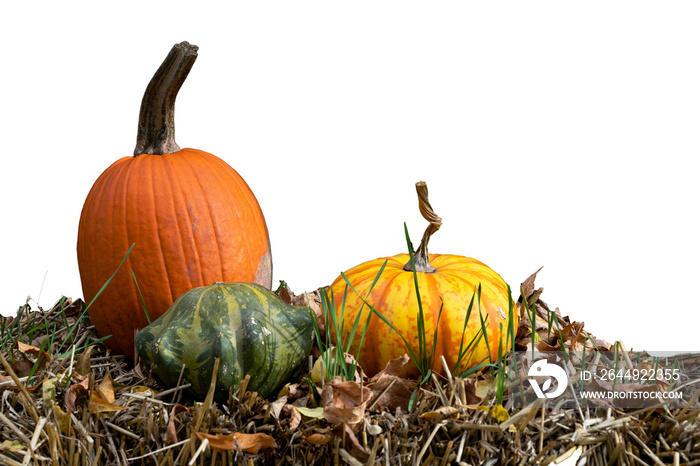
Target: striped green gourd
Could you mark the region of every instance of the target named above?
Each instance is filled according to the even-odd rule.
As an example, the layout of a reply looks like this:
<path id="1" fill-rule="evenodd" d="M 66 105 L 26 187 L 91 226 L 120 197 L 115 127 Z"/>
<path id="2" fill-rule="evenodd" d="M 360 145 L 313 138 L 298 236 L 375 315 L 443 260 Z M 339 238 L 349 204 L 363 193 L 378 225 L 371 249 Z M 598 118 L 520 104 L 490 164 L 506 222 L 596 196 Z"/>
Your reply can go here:
<path id="1" fill-rule="evenodd" d="M 190 393 L 198 398 L 204 398 L 210 386 L 215 358 L 220 358 L 215 397 L 219 400 L 227 400 L 230 388 L 235 392 L 246 375 L 250 375 L 248 389 L 265 398 L 280 388 L 291 377 L 299 374 L 311 351 L 314 316 L 309 308 L 292 306 L 285 303 L 275 294 L 262 286 L 252 283 L 217 283 L 210 286 L 195 288 L 179 297 L 166 313 L 138 333 L 136 340 L 136 348 L 139 358 L 165 388 L 176 387 L 184 364 L 182 384 L 191 383 Z"/>

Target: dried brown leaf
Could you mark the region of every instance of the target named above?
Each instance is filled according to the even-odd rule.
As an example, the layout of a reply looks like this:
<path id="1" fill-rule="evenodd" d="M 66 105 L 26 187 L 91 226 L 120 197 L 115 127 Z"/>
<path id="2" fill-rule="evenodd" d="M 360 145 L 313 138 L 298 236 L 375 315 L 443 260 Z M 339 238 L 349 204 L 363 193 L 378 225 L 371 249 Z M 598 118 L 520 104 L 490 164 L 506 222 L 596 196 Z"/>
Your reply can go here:
<path id="1" fill-rule="evenodd" d="M 17 341 L 17 347 L 19 351 L 23 353 L 27 353 L 31 354 L 36 357 L 40 353 L 40 349 L 34 346 L 26 344 L 20 341 Z"/>
<path id="2" fill-rule="evenodd" d="M 5 326 L 5 328 L 12 328 L 12 324 L 15 319 L 15 317 L 11 316 L 5 316 L 5 322 L 4 320 Z"/>
<path id="3" fill-rule="evenodd" d="M 278 397 L 287 396 L 287 402 L 301 398 L 308 395 L 308 383 L 304 382 L 305 386 L 303 388 L 301 383 L 289 383 L 284 386 L 279 392 Z"/>
<path id="4" fill-rule="evenodd" d="M 237 432 L 226 435 L 222 434 L 218 434 L 214 435 L 200 432 L 194 432 L 200 440 L 207 439 L 211 448 L 218 451 L 231 451 L 240 448 L 241 451 L 249 453 L 256 454 L 262 449 L 267 448 L 278 448 L 274 438 L 264 433 L 259 433 L 249 434 Z"/>
<path id="5" fill-rule="evenodd" d="M 459 414 L 459 410 L 452 406 L 442 406 L 435 410 L 426 412 L 421 414 L 420 417 L 427 420 L 437 419 L 441 419 L 453 417 Z"/>
<path id="6" fill-rule="evenodd" d="M 375 380 L 381 376 L 399 376 L 401 373 L 403 368 L 410 360 L 409 356 L 405 352 L 401 357 L 390 360 L 386 365 L 384 369 L 375 375 L 371 380 Z"/>
<path id="7" fill-rule="evenodd" d="M 545 341 L 535 341 L 535 348 L 537 351 L 546 352 L 558 351 L 562 351 L 559 339 L 552 339 L 555 340 L 555 345 L 551 345 Z"/>
<path id="8" fill-rule="evenodd" d="M 477 382 L 474 382 L 474 393 L 473 393 L 475 397 L 481 400 L 488 395 L 489 391 L 493 390 L 494 391 L 496 390 L 497 380 L 493 379 L 489 379 L 487 380 L 481 380 Z M 474 379 L 467 379 L 470 380 L 476 380 Z"/>
<path id="9" fill-rule="evenodd" d="M 599 339 L 594 337 L 595 345 L 594 347 L 591 343 L 589 338 L 586 344 L 591 346 L 587 346 L 587 349 L 592 349 L 596 348 L 601 351 L 614 351 L 614 344 L 612 344 L 606 341 L 607 340 Z"/>
<path id="10" fill-rule="evenodd" d="M 24 353 L 19 353 L 14 362 L 10 364 L 10 365 L 17 376 L 20 378 L 28 376 L 30 374 L 33 367 L 34 363 L 29 360 Z"/>
<path id="11" fill-rule="evenodd" d="M 305 292 L 298 296 L 292 296 L 291 304 L 297 306 L 303 306 L 311 308 L 315 315 L 319 329 L 321 335 L 325 334 L 326 328 L 325 320 L 323 318 L 323 314 L 320 295 L 320 288 L 311 293 Z"/>
<path id="12" fill-rule="evenodd" d="M 543 267 L 541 267 L 528 277 L 525 281 L 521 283 L 521 295 L 518 301 L 523 303 L 525 297 L 528 301 L 529 306 L 536 301 L 536 297 L 542 293 L 543 289 L 541 288 L 536 292 L 535 281 L 537 274 L 541 271 Z M 533 296 L 536 293 L 538 295 Z"/>
<path id="13" fill-rule="evenodd" d="M 417 386 L 417 382 L 415 380 L 398 377 L 403 368 L 409 361 L 409 357 L 405 353 L 403 356 L 389 361 L 384 369 L 373 376 L 366 386 L 371 390 L 371 395 L 368 404 L 373 412 L 378 412 L 387 411 L 394 412 L 397 408 L 401 408 L 401 410 L 407 412 L 410 399 Z"/>
<path id="14" fill-rule="evenodd" d="M 466 405 L 464 406 L 471 408 L 475 407 L 481 404 L 483 398 L 477 394 L 477 387 L 478 383 L 476 378 L 468 378 L 466 379 L 461 379 L 464 387 Z"/>
<path id="15" fill-rule="evenodd" d="M 137 378 L 142 379 L 143 379 L 147 378 L 147 374 L 149 373 L 148 369 L 143 367 L 143 365 L 142 361 L 140 361 L 135 365 L 134 370 L 134 374 Z"/>
<path id="16" fill-rule="evenodd" d="M 324 407 L 324 418 L 329 422 L 333 424 L 347 424 L 352 426 L 354 431 L 359 429 L 371 391 L 367 388 L 354 381 L 347 381 L 341 382 L 333 381 L 325 385 L 321 395 L 320 406 Z"/>
<path id="17" fill-rule="evenodd" d="M 120 406 L 115 403 L 109 403 L 105 401 L 100 398 L 93 398 L 90 404 L 90 411 L 97 414 L 102 413 L 112 413 L 126 409 L 126 406 Z"/>
<path id="18" fill-rule="evenodd" d="M 167 438 L 170 443 L 178 443 L 177 430 L 175 423 L 176 418 L 180 413 L 189 412 L 191 413 L 191 409 L 187 407 L 180 404 L 175 404 L 171 410 L 168 423 L 168 434 Z"/>
<path id="19" fill-rule="evenodd" d="M 287 404 L 288 396 L 282 396 L 273 402 L 269 405 L 270 413 L 275 419 L 279 419 L 283 408 Z M 269 409 L 267 405 L 263 408 L 266 410 Z"/>
<path id="20" fill-rule="evenodd" d="M 320 405 L 324 407 L 331 405 L 338 407 L 347 407 L 358 406 L 367 400 L 372 392 L 369 389 L 354 381 L 333 381 L 326 384 L 322 391 Z"/>
<path id="21" fill-rule="evenodd" d="M 332 424 L 336 425 L 345 424 L 351 426 L 354 430 L 358 430 L 361 426 L 361 422 L 364 416 L 366 408 L 366 402 L 358 406 L 348 407 L 328 406 L 324 407 L 324 412 L 323 417 Z"/>
<path id="22" fill-rule="evenodd" d="M 63 305 L 63 312 L 65 316 L 70 318 L 81 314 L 85 306 L 84 300 L 80 299 L 74 300 L 71 298 L 66 298 Z"/>
<path id="23" fill-rule="evenodd" d="M 295 432 L 302 420 L 301 414 L 294 405 L 287 404 L 283 406 L 282 411 L 284 414 L 288 414 L 290 417 L 290 422 L 287 428 L 290 433 Z"/>
<path id="24" fill-rule="evenodd" d="M 88 401 L 88 395 L 89 377 L 86 377 L 79 383 L 72 384 L 66 392 L 64 398 L 64 403 L 66 408 L 69 413 L 75 411 L 78 407 L 80 405 Z"/>
<path id="25" fill-rule="evenodd" d="M 62 410 L 60 406 L 56 403 L 53 404 L 53 412 L 58 426 L 60 431 L 65 435 L 72 435 L 72 430 L 70 426 L 71 422 L 70 416 L 70 412 L 66 412 Z"/>
<path id="26" fill-rule="evenodd" d="M 32 345 L 28 345 L 21 342 L 22 341 L 17 341 L 17 347 L 20 352 L 26 354 L 30 354 L 37 358 L 38 365 L 37 370 L 41 370 L 45 368 L 46 364 L 50 362 L 52 358 L 49 354 L 37 347 Z M 32 363 L 32 367 L 35 365 Z"/>
<path id="27" fill-rule="evenodd" d="M 303 396 L 298 398 L 292 403 L 291 404 L 296 407 L 307 407 L 309 404 L 310 399 L 310 395 L 307 392 L 307 394 Z"/>
<path id="28" fill-rule="evenodd" d="M 280 285 L 276 291 L 276 292 L 279 297 L 283 301 L 287 304 L 291 304 L 293 294 L 285 281 L 280 281 Z"/>
<path id="29" fill-rule="evenodd" d="M 77 371 L 79 374 L 84 376 L 88 374 L 91 370 L 91 354 L 96 345 L 91 345 L 84 350 L 78 358 Z"/>
<path id="30" fill-rule="evenodd" d="M 351 427 L 346 424 L 345 426 L 341 425 L 336 426 L 333 430 L 333 434 L 341 438 L 343 447 L 355 458 L 363 463 L 367 461 L 369 457 L 369 455 L 357 438 Z"/>
<path id="31" fill-rule="evenodd" d="M 307 441 L 315 445 L 324 445 L 328 443 L 333 437 L 333 435 L 326 433 L 314 433 L 307 436 L 302 437 Z"/>
<path id="32" fill-rule="evenodd" d="M 109 403 L 113 403 L 116 401 L 112 378 L 111 377 L 108 372 L 105 377 L 94 387 L 93 392 L 93 401 L 96 399 Z"/>
<path id="33" fill-rule="evenodd" d="M 570 351 L 582 351 L 585 344 L 588 339 L 588 333 L 583 330 L 584 323 L 574 321 L 561 330 L 562 337 L 567 345 L 566 345 Z"/>

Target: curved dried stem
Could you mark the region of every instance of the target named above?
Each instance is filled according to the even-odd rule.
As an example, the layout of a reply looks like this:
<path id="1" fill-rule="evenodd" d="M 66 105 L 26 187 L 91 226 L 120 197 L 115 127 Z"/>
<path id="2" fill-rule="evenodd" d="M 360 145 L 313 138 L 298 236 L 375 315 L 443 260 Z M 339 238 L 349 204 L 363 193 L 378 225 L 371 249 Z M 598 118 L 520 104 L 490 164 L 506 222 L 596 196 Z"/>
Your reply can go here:
<path id="1" fill-rule="evenodd" d="M 421 214 L 429 223 L 424 233 L 420 244 L 414 256 L 415 271 L 425 273 L 433 273 L 437 270 L 429 263 L 428 244 L 430 237 L 442 226 L 442 220 L 434 211 L 428 199 L 428 191 L 427 184 L 420 180 L 416 185 L 416 189 L 419 201 L 419 209 Z M 411 260 L 404 266 L 404 270 L 409 271 L 414 271 Z"/>

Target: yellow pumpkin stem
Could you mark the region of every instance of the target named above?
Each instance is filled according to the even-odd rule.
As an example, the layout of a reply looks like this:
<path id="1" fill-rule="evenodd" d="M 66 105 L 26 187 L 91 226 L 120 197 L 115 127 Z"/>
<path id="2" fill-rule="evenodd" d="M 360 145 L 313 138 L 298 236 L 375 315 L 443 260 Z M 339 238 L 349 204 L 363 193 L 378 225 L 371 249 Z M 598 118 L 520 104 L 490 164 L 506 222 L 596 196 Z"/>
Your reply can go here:
<path id="1" fill-rule="evenodd" d="M 420 245 L 414 255 L 413 262 L 409 261 L 403 268 L 407 271 L 414 271 L 413 264 L 415 265 L 415 271 L 425 273 L 433 273 L 437 270 L 429 263 L 428 244 L 430 237 L 442 226 L 442 221 L 440 217 L 435 214 L 428 200 L 428 191 L 427 184 L 422 181 L 416 182 L 416 189 L 419 201 L 419 209 L 421 214 L 429 223 L 423 235 Z"/>
<path id="2" fill-rule="evenodd" d="M 139 118 L 137 141 L 134 156 L 142 154 L 163 154 L 177 152 L 180 148 L 175 141 L 174 120 L 174 109 L 176 96 L 190 71 L 197 57 L 198 47 L 185 41 L 174 45 L 170 52 L 150 81 L 142 100 Z"/>

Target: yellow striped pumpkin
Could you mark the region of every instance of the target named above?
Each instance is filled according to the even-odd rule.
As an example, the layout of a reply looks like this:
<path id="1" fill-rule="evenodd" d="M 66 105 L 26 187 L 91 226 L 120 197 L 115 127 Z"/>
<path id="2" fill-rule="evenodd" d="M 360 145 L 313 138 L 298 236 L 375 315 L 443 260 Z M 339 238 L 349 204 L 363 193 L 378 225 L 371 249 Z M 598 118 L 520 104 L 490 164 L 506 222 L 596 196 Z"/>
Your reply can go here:
<path id="1" fill-rule="evenodd" d="M 476 259 L 455 255 L 427 253 L 428 238 L 441 226 L 441 220 L 434 213 L 427 200 L 427 187 L 421 181 L 417 184 L 421 213 L 431 222 L 415 255 L 414 260 L 424 316 L 424 325 L 427 347 L 431 350 L 436 326 L 438 326 L 436 353 L 432 370 L 443 373 L 440 356 L 444 356 L 450 370 L 457 364 L 460 343 L 465 349 L 476 336 L 476 349 L 460 361 L 461 370 L 489 361 L 489 353 L 494 362 L 498 356 L 500 344 L 503 353 L 512 347 L 512 341 L 507 339 L 510 304 L 508 286 L 497 273 Z M 413 271 L 409 254 L 399 254 L 369 261 L 352 268 L 344 274 L 354 289 L 346 288 L 347 280 L 340 275 L 331 286 L 337 316 L 343 315 L 344 322 L 343 341 L 347 340 L 358 313 L 364 302 L 361 296 L 389 321 L 408 341 L 417 356 L 418 352 L 418 303 Z M 384 368 L 387 362 L 406 353 L 406 347 L 400 336 L 388 325 L 376 316 L 372 317 L 359 353 L 357 351 L 368 311 L 365 305 L 354 340 L 351 352 L 357 355 L 359 363 L 369 376 Z M 412 362 L 406 366 L 404 375 L 414 377 L 419 375 L 418 367 Z M 473 308 L 465 331 L 465 317 L 473 297 Z M 372 284 L 385 261 L 387 265 L 372 289 Z M 517 309 L 513 308 L 513 328 L 517 329 Z M 482 318 L 486 329 L 486 338 L 478 338 L 482 331 Z M 475 294 L 480 284 L 481 288 L 480 300 Z"/>

